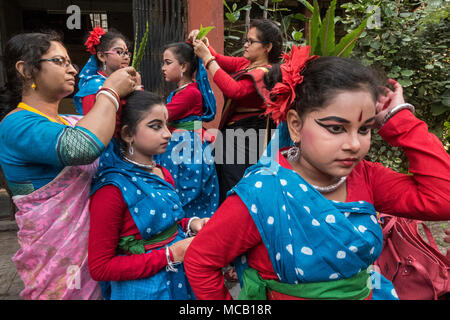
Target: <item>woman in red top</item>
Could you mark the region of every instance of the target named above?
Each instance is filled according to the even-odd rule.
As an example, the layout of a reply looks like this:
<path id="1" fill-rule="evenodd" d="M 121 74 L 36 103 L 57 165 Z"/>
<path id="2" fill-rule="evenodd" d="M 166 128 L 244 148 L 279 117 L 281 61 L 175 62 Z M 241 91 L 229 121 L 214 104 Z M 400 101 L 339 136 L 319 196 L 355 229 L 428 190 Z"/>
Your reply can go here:
<path id="1" fill-rule="evenodd" d="M 244 272 L 243 292 L 245 298 L 294 299 L 340 299 L 395 298 L 396 290 L 372 290 L 366 286 L 368 268 L 378 257 L 382 248 L 382 233 L 377 220 L 375 211 L 412 218 L 427 220 L 450 220 L 450 158 L 437 138 L 427 130 L 427 124 L 413 116 L 411 105 L 404 103 L 401 85 L 390 79 L 395 91 L 388 90 L 383 103 L 377 103 L 378 85 L 366 68 L 354 61 L 333 57 L 309 58 L 309 46 L 301 49 L 294 48 L 281 69 L 283 78 L 268 84 L 276 98 L 269 110 L 276 120 L 286 120 L 294 146 L 278 152 L 276 158 L 264 164 L 260 163 L 252 167 L 189 247 L 185 256 L 185 270 L 197 299 L 232 299 L 225 286 L 221 268 L 247 251 L 244 261 L 251 267 Z M 363 159 L 370 147 L 371 127 L 380 127 L 378 133 L 392 145 L 402 147 L 409 160 L 411 175 L 400 174 L 382 166 Z"/>
<path id="2" fill-rule="evenodd" d="M 267 133 L 261 130 L 275 127 L 269 124 L 268 120 L 264 115 L 266 104 L 263 94 L 263 78 L 271 64 L 280 62 L 282 47 L 282 38 L 280 29 L 270 20 L 253 20 L 244 43 L 243 57 L 230 57 L 219 54 L 210 46 L 207 38 L 196 40 L 198 30 L 190 31 L 189 40 L 193 42 L 196 54 L 203 60 L 213 80 L 222 91 L 227 101 L 224 107 L 219 128 L 222 132 L 223 146 L 218 145 L 220 140 L 216 142 L 216 166 L 219 178 L 220 194 L 220 203 L 224 201 L 227 193 L 242 177 L 246 168 L 255 163 L 262 152 L 258 147 L 264 143 L 259 141 L 265 138 Z M 231 139 L 225 140 L 227 129 L 231 129 Z M 229 154 L 234 155 L 233 159 L 226 159 Z"/>

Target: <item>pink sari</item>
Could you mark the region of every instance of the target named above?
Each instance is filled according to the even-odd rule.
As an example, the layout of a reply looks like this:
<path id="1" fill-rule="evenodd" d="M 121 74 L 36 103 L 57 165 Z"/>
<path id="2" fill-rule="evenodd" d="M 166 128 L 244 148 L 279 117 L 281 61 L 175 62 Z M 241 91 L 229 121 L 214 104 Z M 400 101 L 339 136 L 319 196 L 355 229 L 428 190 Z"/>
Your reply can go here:
<path id="1" fill-rule="evenodd" d="M 89 198 L 92 178 L 98 168 L 98 159 L 90 165 L 65 167 L 54 180 L 43 187 L 26 196 L 17 196 L 13 198 L 14 202 L 18 209 L 15 217 L 19 227 L 18 238 L 21 247 L 12 259 L 25 286 L 20 295 L 25 299 L 74 299 L 78 300 L 101 299 L 101 290 L 98 282 L 94 281 L 90 276 L 87 264 L 89 224 Z M 80 117 L 65 117 L 73 125 L 78 121 Z"/>

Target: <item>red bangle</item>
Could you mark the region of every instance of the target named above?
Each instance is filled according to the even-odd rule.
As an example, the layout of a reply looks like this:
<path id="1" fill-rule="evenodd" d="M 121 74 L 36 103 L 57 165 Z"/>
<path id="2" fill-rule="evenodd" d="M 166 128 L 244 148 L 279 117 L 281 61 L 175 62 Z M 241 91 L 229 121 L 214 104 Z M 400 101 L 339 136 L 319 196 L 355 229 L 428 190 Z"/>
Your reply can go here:
<path id="1" fill-rule="evenodd" d="M 207 61 L 205 65 L 205 67 L 207 70 L 210 64 L 211 63 L 217 59 L 213 56 L 211 57 L 210 57 Z"/>

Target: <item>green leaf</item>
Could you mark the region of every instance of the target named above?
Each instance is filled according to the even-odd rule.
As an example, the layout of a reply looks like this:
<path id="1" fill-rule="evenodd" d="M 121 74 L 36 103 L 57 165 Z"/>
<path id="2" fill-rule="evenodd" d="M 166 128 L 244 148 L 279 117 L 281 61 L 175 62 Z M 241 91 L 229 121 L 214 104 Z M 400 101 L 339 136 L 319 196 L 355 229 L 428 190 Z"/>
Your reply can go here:
<path id="1" fill-rule="evenodd" d="M 366 28 L 368 19 L 372 15 L 370 15 L 365 18 L 357 28 L 343 37 L 336 46 L 333 53 L 334 56 L 346 57 L 350 56 L 352 51 L 355 46 L 356 42 L 361 34 L 364 30 Z"/>
<path id="2" fill-rule="evenodd" d="M 296 31 L 294 30 L 291 35 L 292 35 L 292 37 L 295 41 L 299 41 L 302 38 L 303 34 L 302 32 L 298 31 Z"/>
<path id="3" fill-rule="evenodd" d="M 137 70 L 135 71 L 139 71 L 140 64 L 143 57 L 145 53 L 145 50 L 147 45 L 149 33 L 149 25 L 147 20 L 146 25 L 146 30 L 142 39 L 140 43 L 138 52 L 133 58 L 132 67 L 133 67 Z"/>
<path id="4" fill-rule="evenodd" d="M 303 4 L 310 12 L 314 12 L 314 7 L 306 0 L 296 0 L 299 2 Z"/>
<path id="5" fill-rule="evenodd" d="M 311 19 L 309 23 L 309 31 L 308 35 L 307 44 L 311 46 L 311 55 L 315 54 L 316 48 L 318 45 L 318 37 L 320 29 L 321 24 L 320 13 L 320 9 L 317 0 L 314 0 L 314 7 Z"/>
<path id="6" fill-rule="evenodd" d="M 402 76 L 408 77 L 412 76 L 414 72 L 412 70 L 406 69 L 401 71 Z"/>
<path id="7" fill-rule="evenodd" d="M 450 90 L 448 89 L 446 89 L 444 93 L 441 97 L 442 100 L 441 101 L 443 105 L 450 108 Z"/>
<path id="8" fill-rule="evenodd" d="M 203 27 L 201 24 L 200 27 L 197 37 L 195 38 L 199 40 L 201 39 L 207 35 L 211 30 L 215 28 L 215 26 L 213 26 Z"/>
<path id="9" fill-rule="evenodd" d="M 408 79 L 401 78 L 403 79 L 399 79 L 398 81 L 402 86 L 403 87 L 405 88 L 411 86 L 412 84 L 412 82 Z"/>
<path id="10" fill-rule="evenodd" d="M 321 48 L 321 56 L 327 56 L 332 55 L 335 47 L 335 25 L 334 20 L 335 16 L 336 2 L 338 0 L 332 0 L 326 14 L 325 18 L 322 22 L 322 24 L 319 35 Z"/>
<path id="11" fill-rule="evenodd" d="M 300 13 L 298 13 L 294 15 L 294 18 L 301 21 L 305 21 L 307 20 L 306 16 Z"/>
<path id="12" fill-rule="evenodd" d="M 225 15 L 228 20 L 232 23 L 236 22 L 239 19 L 240 15 L 240 11 L 236 11 L 238 12 L 226 13 Z"/>
<path id="13" fill-rule="evenodd" d="M 431 105 L 431 111 L 434 116 L 438 116 L 450 110 L 450 108 L 441 103 L 435 103 Z"/>
<path id="14" fill-rule="evenodd" d="M 229 12 L 233 12 L 232 11 L 228 5 L 225 0 L 223 0 L 223 3 L 225 7 L 226 7 Z"/>

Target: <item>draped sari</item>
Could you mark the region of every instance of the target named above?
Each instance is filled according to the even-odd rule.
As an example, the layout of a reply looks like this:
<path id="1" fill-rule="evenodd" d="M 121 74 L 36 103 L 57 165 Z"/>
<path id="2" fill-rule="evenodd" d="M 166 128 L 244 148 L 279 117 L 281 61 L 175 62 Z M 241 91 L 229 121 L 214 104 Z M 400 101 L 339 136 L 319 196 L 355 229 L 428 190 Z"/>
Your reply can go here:
<path id="1" fill-rule="evenodd" d="M 203 115 L 194 115 L 175 121 L 170 122 L 169 125 L 173 128 L 172 137 L 168 144 L 166 152 L 155 157 L 157 163 L 169 170 L 175 181 L 175 186 L 187 217 L 191 217 L 196 216 L 200 218 L 211 217 L 218 207 L 219 197 L 219 188 L 216 170 L 214 163 L 214 149 L 210 137 L 206 133 L 202 126 L 203 121 L 207 122 L 213 120 L 216 112 L 216 101 L 209 83 L 206 70 L 200 59 L 196 77 L 199 89 L 202 95 L 203 103 Z M 167 103 L 170 103 L 176 91 L 173 91 L 167 99 Z"/>
<path id="2" fill-rule="evenodd" d="M 17 236 L 21 247 L 12 259 L 20 276 L 26 288 L 19 294 L 25 299 L 78 299 L 82 300 L 93 299 L 99 299 L 101 295 L 99 284 L 90 277 L 87 262 L 87 257 L 89 226 L 89 205 L 90 185 L 98 165 L 98 160 L 89 165 L 73 166 L 66 166 L 51 182 L 29 194 L 25 196 L 14 196 L 13 200 L 18 210 L 15 216 L 19 229 Z M 64 116 L 73 127 L 80 117 Z"/>
<path id="3" fill-rule="evenodd" d="M 383 240 L 382 230 L 378 222 L 376 212 L 372 204 L 364 201 L 344 203 L 328 200 L 297 173 L 281 166 L 272 158 L 263 156 L 258 163 L 247 170 L 245 176 L 230 192 L 238 195 L 246 205 L 256 225 L 269 254 L 272 265 L 280 283 L 287 286 L 275 286 L 254 276 L 248 269 L 244 271 L 240 262 L 246 259 L 237 259 L 236 267 L 239 273 L 244 276 L 241 298 L 247 299 L 256 298 L 265 298 L 266 289 L 304 298 L 319 299 L 366 299 L 373 293 L 373 298 L 396 299 L 396 294 L 392 285 L 378 273 L 373 272 L 371 266 L 381 253 Z"/>
<path id="4" fill-rule="evenodd" d="M 121 159 L 118 143 L 113 139 L 105 152 L 100 158 L 98 171 L 93 182 L 92 193 L 106 185 L 113 185 L 120 189 L 130 212 L 143 240 L 154 239 L 169 230 L 173 230 L 170 235 L 172 240 L 166 245 L 170 245 L 187 237 L 178 222 L 185 216 L 180 200 L 172 185 L 158 176 L 141 169 Z M 179 264 L 174 272 L 164 268 L 154 275 L 147 278 L 123 281 L 110 281 L 110 296 L 104 298 L 114 300 L 184 300 L 193 298 L 193 294 L 186 278 L 182 264 Z M 151 250 L 146 251 L 143 255 L 161 247 L 154 243 Z"/>

